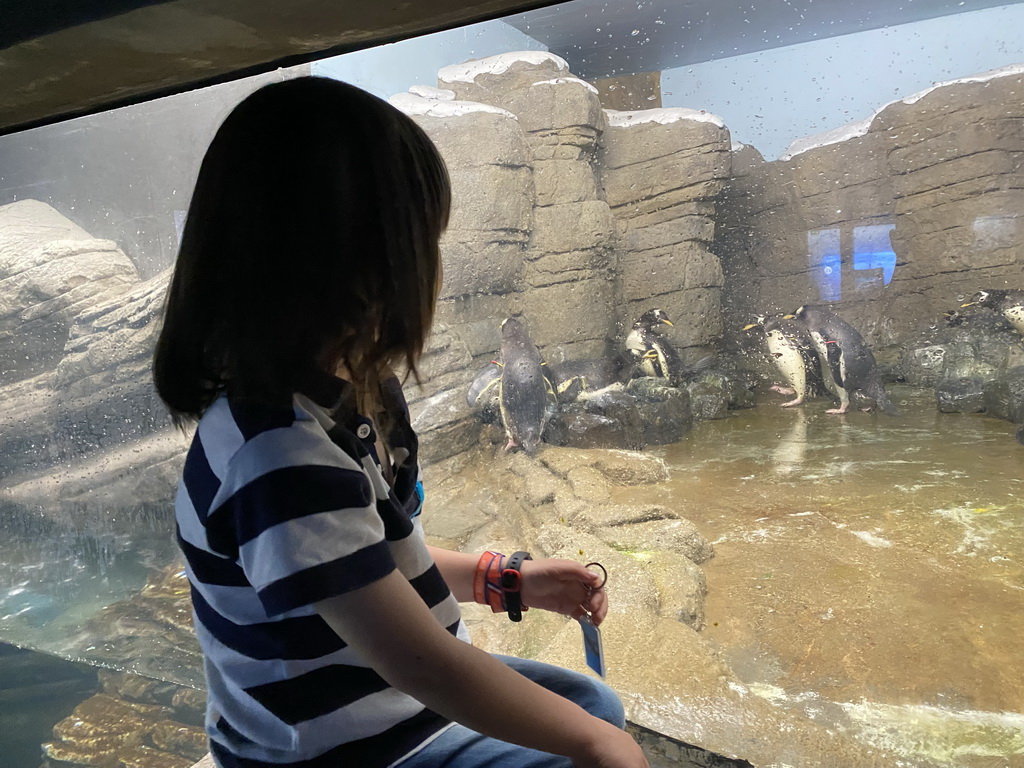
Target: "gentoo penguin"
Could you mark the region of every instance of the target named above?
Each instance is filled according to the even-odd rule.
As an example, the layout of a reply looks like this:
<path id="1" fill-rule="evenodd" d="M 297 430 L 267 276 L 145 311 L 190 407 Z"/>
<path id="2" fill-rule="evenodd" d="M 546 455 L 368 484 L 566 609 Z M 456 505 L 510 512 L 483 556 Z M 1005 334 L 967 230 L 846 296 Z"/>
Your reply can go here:
<path id="1" fill-rule="evenodd" d="M 531 455 L 540 443 L 545 426 L 552 413 L 551 403 L 553 394 L 549 381 L 542 368 L 543 362 L 539 351 L 532 341 L 524 325 L 517 318 L 511 317 L 502 322 L 501 329 L 501 339 L 500 412 L 508 440 L 506 450 L 519 446 Z"/>
<path id="2" fill-rule="evenodd" d="M 835 314 L 821 308 L 805 305 L 796 310 L 792 315 L 784 315 L 785 319 L 796 319 L 803 323 L 809 332 L 821 360 L 826 382 L 834 385 L 834 393 L 840 398 L 840 407 L 825 412 L 839 414 L 848 412 L 851 393 L 859 392 L 874 400 L 880 409 L 892 416 L 899 415 L 899 411 L 888 399 L 873 355 L 859 332 Z"/>
<path id="3" fill-rule="evenodd" d="M 971 300 L 961 305 L 962 308 L 973 306 L 980 306 L 992 309 L 1003 315 L 1019 333 L 1024 334 L 1024 290 L 981 290 L 973 296 Z"/>
<path id="4" fill-rule="evenodd" d="M 635 375 L 639 377 L 646 376 L 669 379 L 670 383 L 678 382 L 683 372 L 680 357 L 669 341 L 660 334 L 660 326 L 664 324 L 671 327 L 672 323 L 664 310 L 657 308 L 647 311 L 634 323 L 625 343 L 627 356 L 633 361 Z"/>
<path id="5" fill-rule="evenodd" d="M 770 359 L 788 383 L 790 388 L 773 386 L 772 390 L 785 394 L 795 394 L 796 398 L 781 404 L 781 407 L 790 407 L 802 404 L 806 398 L 824 395 L 826 390 L 819 358 L 813 341 L 806 327 L 796 320 L 779 316 L 768 318 L 760 316 L 757 321 L 744 327 L 745 332 L 758 328 L 763 329 Z"/>

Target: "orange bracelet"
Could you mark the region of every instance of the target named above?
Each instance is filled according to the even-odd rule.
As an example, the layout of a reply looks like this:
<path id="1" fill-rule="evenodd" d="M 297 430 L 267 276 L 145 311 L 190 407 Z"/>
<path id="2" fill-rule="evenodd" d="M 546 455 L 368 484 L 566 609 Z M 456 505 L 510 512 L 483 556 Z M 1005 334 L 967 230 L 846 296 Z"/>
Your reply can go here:
<path id="1" fill-rule="evenodd" d="M 487 551 L 479 558 L 474 576 L 474 601 L 479 604 L 491 606 L 492 612 L 498 613 L 506 611 L 504 591 L 501 586 L 501 572 L 506 558 L 502 553 Z"/>

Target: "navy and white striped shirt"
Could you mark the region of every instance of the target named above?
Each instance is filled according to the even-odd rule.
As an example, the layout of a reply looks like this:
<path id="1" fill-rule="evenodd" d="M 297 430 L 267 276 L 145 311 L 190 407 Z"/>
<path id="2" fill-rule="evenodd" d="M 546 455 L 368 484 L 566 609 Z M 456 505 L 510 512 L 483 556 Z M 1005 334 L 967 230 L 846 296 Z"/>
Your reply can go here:
<path id="1" fill-rule="evenodd" d="M 447 727 L 448 721 L 386 683 L 314 612 L 313 603 L 363 587 L 397 569 L 408 579 L 439 622 L 453 634 L 468 641 L 458 605 L 429 554 L 417 521 L 420 499 L 415 438 L 397 379 L 387 382 L 384 401 L 396 424 L 387 442 L 401 462 L 389 488 L 377 466 L 372 425 L 353 411 L 350 385 L 331 376 L 307 394 L 295 394 L 292 408 L 277 408 L 221 397 L 203 414 L 188 454 L 176 502 L 178 537 L 191 583 L 196 631 L 204 654 L 208 697 L 206 726 L 215 760 L 223 768 L 332 768 L 389 766 Z"/>

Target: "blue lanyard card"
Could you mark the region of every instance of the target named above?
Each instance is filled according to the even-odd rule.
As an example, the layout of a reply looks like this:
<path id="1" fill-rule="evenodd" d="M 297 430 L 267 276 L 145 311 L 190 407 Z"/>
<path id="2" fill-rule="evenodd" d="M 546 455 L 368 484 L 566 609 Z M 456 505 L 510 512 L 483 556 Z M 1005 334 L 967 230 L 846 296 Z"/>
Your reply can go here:
<path id="1" fill-rule="evenodd" d="M 582 629 L 586 665 L 601 677 L 605 678 L 605 664 L 600 629 L 592 623 L 588 615 L 578 619 Z"/>

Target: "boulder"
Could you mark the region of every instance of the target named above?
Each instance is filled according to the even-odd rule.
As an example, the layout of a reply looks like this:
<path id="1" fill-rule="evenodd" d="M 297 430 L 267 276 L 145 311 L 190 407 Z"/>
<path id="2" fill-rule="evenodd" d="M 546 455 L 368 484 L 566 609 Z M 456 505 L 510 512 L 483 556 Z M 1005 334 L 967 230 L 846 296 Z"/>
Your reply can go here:
<path id="1" fill-rule="evenodd" d="M 1010 421 L 1016 424 L 1024 424 L 1024 366 L 1019 366 L 1008 370 L 997 378 L 984 384 L 984 397 L 985 409 L 990 415 Z"/>
<path id="2" fill-rule="evenodd" d="M 935 388 L 938 410 L 943 413 L 978 413 L 986 411 L 985 390 L 985 382 L 981 377 L 967 377 L 944 379 L 938 382 Z"/>
<path id="3" fill-rule="evenodd" d="M 25 200 L 0 207 L 0 385 L 30 377 L 55 367 L 61 358 L 76 316 L 95 305 L 123 294 L 140 280 L 134 264 L 112 241 L 95 239 L 47 205 L 36 200 Z"/>

